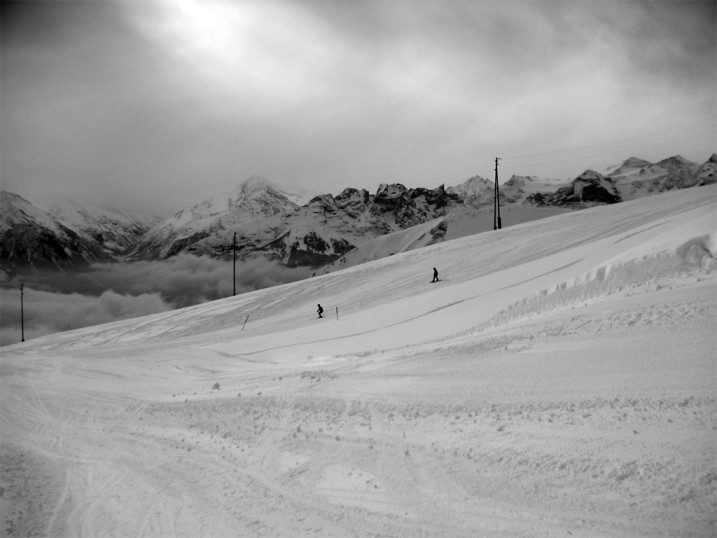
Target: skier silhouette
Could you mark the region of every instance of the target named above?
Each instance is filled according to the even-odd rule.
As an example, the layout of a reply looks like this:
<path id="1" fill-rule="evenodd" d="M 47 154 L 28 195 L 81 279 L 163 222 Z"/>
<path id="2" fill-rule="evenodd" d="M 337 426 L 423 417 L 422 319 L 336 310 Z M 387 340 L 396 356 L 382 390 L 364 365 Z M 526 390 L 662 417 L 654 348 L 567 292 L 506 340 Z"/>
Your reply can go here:
<path id="1" fill-rule="evenodd" d="M 436 268 L 434 266 L 433 271 L 433 280 L 431 281 L 432 283 L 435 282 L 439 281 L 438 274 L 438 272 Z"/>
<path id="2" fill-rule="evenodd" d="M 318 304 L 318 310 L 317 308 L 318 318 L 322 318 L 323 317 L 322 314 L 324 310 L 320 304 Z"/>

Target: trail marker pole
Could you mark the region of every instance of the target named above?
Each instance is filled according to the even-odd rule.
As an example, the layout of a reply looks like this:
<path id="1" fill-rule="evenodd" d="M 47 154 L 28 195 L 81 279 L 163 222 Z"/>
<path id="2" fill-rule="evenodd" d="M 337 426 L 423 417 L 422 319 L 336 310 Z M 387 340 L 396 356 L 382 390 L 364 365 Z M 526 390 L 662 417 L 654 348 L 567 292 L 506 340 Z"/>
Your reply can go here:
<path id="1" fill-rule="evenodd" d="M 25 284 L 21 283 L 20 286 L 21 308 L 21 341 L 23 342 L 25 341 L 24 334 L 24 289 L 23 291 L 24 285 Z"/>
<path id="2" fill-rule="evenodd" d="M 249 318 L 249 315 L 247 315 L 244 322 L 242 327 L 242 331 L 243 331 L 246 324 Z"/>
<path id="3" fill-rule="evenodd" d="M 336 316 L 337 320 L 339 320 L 339 316 L 338 307 L 336 307 Z"/>
<path id="4" fill-rule="evenodd" d="M 236 294 L 236 232 L 234 232 L 233 237 L 233 243 L 232 247 L 233 253 L 233 296 L 237 295 Z"/>
<path id="5" fill-rule="evenodd" d="M 494 207 L 494 230 L 501 229 L 500 204 L 500 200 L 498 180 L 498 161 L 501 159 L 497 157 L 495 159 L 495 184 Z"/>

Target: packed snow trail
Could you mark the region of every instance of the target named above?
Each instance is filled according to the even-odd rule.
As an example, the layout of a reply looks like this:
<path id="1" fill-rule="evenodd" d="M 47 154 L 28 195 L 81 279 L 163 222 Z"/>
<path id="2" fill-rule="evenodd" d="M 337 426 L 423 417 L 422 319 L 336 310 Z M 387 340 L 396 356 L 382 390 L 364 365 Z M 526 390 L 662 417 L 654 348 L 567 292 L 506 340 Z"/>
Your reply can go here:
<path id="1" fill-rule="evenodd" d="M 3 532 L 9 536 L 671 536 L 714 536 L 717 469 L 715 464 L 717 280 L 715 274 L 716 192 L 710 186 L 588 210 L 448 242 L 313 279 L 172 312 L 42 338 L 0 350 L 2 502 Z M 341 319 L 314 319 L 319 300 L 328 313 L 340 305 Z M 435 265 L 447 280 L 434 287 L 425 283 Z"/>

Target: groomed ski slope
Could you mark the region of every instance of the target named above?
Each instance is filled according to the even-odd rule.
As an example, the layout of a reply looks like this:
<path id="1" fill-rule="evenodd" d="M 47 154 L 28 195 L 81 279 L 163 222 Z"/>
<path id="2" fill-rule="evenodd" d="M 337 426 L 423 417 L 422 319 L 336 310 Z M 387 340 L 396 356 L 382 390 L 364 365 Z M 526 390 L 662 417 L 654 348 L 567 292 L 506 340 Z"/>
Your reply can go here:
<path id="1" fill-rule="evenodd" d="M 710 185 L 553 217 L 430 246 L 315 278 L 171 312 L 36 339 L 1 349 L 2 530 L 8 536 L 549 536 L 711 536 L 715 534 L 717 390 L 717 191 Z M 430 284 L 433 266 L 440 270 L 441 282 Z M 318 302 L 325 308 L 325 319 L 315 319 Z"/>

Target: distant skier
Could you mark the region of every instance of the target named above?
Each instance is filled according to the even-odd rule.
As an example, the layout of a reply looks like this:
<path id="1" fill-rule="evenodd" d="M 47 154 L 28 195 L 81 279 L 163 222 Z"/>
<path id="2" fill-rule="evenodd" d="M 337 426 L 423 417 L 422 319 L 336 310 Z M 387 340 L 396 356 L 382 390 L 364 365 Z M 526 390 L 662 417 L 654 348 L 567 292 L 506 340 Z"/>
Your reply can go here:
<path id="1" fill-rule="evenodd" d="M 318 318 L 323 318 L 322 314 L 324 310 L 320 304 L 318 304 L 318 310 L 317 308 Z"/>
<path id="2" fill-rule="evenodd" d="M 438 274 L 438 272 L 436 268 L 434 266 L 433 271 L 433 280 L 431 281 L 432 283 L 435 282 L 439 281 Z"/>

